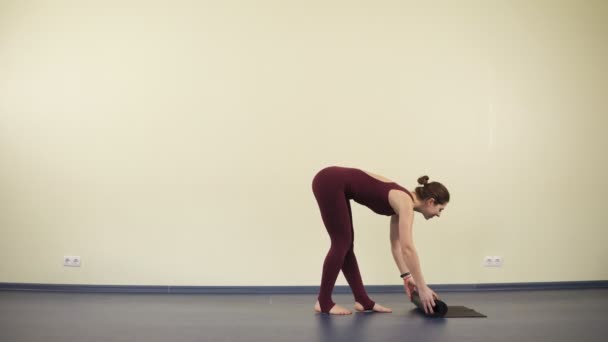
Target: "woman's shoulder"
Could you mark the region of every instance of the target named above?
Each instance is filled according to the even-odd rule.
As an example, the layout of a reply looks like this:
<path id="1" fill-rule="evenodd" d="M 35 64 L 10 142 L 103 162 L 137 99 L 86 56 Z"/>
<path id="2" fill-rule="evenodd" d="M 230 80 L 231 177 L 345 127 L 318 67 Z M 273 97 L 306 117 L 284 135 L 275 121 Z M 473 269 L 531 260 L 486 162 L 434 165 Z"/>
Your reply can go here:
<path id="1" fill-rule="evenodd" d="M 400 186 L 398 188 L 394 188 L 389 190 L 388 197 L 389 203 L 393 209 L 397 213 L 404 211 L 413 211 L 413 202 L 414 204 L 413 198 L 411 194 L 408 190 Z"/>

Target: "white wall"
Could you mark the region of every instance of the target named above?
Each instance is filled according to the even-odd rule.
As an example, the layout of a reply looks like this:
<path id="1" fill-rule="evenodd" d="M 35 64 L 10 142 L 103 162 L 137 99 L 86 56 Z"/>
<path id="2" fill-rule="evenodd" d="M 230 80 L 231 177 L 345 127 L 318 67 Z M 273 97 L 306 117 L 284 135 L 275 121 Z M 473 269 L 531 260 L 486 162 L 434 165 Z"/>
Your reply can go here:
<path id="1" fill-rule="evenodd" d="M 329 244 L 311 189 L 312 176 L 326 165 L 354 166 L 384 175 L 411 189 L 423 173 L 448 186 L 453 199 L 439 220 L 415 219 L 414 234 L 426 280 L 431 284 L 557 281 L 608 279 L 607 214 L 605 208 L 607 156 L 608 5 L 603 1 L 392 1 L 93 1 L 1 1 L 0 13 L 0 282 L 148 285 L 318 285 L 322 263 Z M 389 220 L 354 203 L 356 250 L 366 284 L 400 284 L 388 244 Z M 482 268 L 481 261 L 484 255 L 503 255 L 504 268 Z M 82 268 L 63 268 L 63 255 L 80 255 Z"/>

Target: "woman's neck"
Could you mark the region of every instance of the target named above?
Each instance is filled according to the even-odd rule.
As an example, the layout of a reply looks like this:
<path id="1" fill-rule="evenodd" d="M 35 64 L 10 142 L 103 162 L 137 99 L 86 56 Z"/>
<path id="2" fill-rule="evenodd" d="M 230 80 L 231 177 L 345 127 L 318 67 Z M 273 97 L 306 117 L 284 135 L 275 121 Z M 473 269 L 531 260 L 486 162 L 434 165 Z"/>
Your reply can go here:
<path id="1" fill-rule="evenodd" d="M 415 191 L 411 193 L 414 199 L 414 204 L 413 202 L 414 209 L 413 207 L 414 211 L 420 212 L 419 211 L 419 210 L 422 204 L 422 202 Z"/>

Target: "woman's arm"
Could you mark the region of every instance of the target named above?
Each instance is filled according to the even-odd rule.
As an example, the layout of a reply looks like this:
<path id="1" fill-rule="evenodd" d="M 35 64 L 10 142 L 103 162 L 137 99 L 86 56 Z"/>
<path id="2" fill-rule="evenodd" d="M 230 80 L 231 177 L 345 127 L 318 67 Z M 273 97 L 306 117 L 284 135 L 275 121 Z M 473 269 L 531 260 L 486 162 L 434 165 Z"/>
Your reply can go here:
<path id="1" fill-rule="evenodd" d="M 414 245 L 412 229 L 413 223 L 413 203 L 404 194 L 400 196 L 389 196 L 389 200 L 396 213 L 396 226 L 391 219 L 391 242 L 392 246 L 398 245 L 401 250 L 402 259 L 405 266 L 411 273 L 418 287 L 423 288 L 427 286 L 422 273 L 418 255 Z M 400 271 L 402 266 L 399 266 L 399 261 L 395 258 Z"/>
<path id="2" fill-rule="evenodd" d="M 392 215 L 390 225 L 390 238 L 392 255 L 395 262 L 399 270 L 400 274 L 403 274 L 410 271 L 407 265 L 404 260 L 404 257 L 399 239 L 398 222 L 398 215 Z"/>

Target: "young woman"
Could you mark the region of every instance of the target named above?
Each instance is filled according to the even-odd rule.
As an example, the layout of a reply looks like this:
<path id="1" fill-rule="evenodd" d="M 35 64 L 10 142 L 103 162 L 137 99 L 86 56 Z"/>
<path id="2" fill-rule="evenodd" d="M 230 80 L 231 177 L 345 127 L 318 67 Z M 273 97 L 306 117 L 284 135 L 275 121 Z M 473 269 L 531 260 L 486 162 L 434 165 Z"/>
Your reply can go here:
<path id="1" fill-rule="evenodd" d="M 412 230 L 414 211 L 422 214 L 427 220 L 440 215 L 449 201 L 449 192 L 441 183 L 435 182 L 428 183 L 429 176 L 420 177 L 417 182 L 422 185 L 417 187 L 413 193 L 387 178 L 355 168 L 332 166 L 323 169 L 317 173 L 312 182 L 313 192 L 319 206 L 323 222 L 330 237 L 331 246 L 323 264 L 322 278 L 318 300 L 315 306 L 315 312 L 341 315 L 352 314 L 349 310 L 334 303 L 331 296 L 338 274 L 342 271 L 354 295 L 355 301 L 355 310 L 360 311 L 392 312 L 392 310 L 374 302 L 368 297 L 363 284 L 354 252 L 354 233 L 350 203 L 351 199 L 381 215 L 391 216 L 390 227 L 391 248 L 394 259 L 403 279 L 406 292 L 411 296 L 412 289 L 417 289 L 426 313 L 433 313 L 434 300 L 439 298 L 427 285 L 423 277 L 413 238 Z"/>

